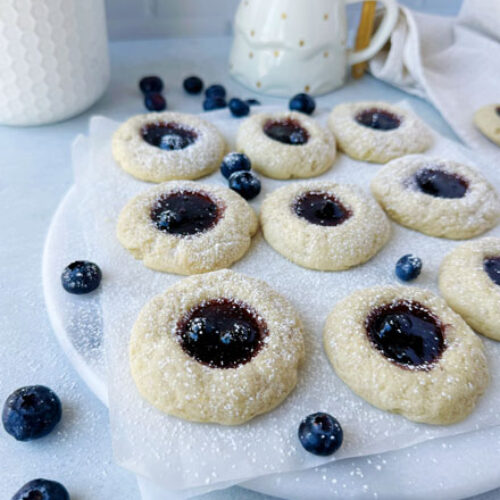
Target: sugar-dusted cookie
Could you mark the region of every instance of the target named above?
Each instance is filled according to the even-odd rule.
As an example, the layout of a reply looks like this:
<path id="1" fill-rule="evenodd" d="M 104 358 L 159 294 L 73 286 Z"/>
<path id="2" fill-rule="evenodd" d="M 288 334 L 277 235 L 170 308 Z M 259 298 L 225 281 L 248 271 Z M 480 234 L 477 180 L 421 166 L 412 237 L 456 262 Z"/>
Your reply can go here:
<path id="1" fill-rule="evenodd" d="M 352 102 L 338 105 L 331 112 L 328 123 L 330 128 L 334 134 L 340 149 L 353 158 L 359 160 L 378 163 L 385 163 L 393 159 L 412 153 L 419 153 L 428 149 L 433 141 L 432 134 L 425 124 L 411 111 L 383 102 Z"/>
<path id="2" fill-rule="evenodd" d="M 373 257 L 386 243 L 390 235 L 390 222 L 376 202 L 355 186 L 338 184 L 327 181 L 310 181 L 288 185 L 269 194 L 262 204 L 260 217 L 265 239 L 274 249 L 293 262 L 304 267 L 320 270 L 341 270 L 361 264 Z"/>
<path id="3" fill-rule="evenodd" d="M 225 141 L 215 126 L 196 116 L 174 112 L 161 112 L 134 116 L 121 125 L 114 134 L 112 141 L 112 152 L 117 163 L 126 171 L 133 176 L 146 181 L 155 182 L 184 179 L 196 179 L 212 172 L 218 168 L 225 151 Z"/>
<path id="4" fill-rule="evenodd" d="M 242 257 L 249 248 L 252 236 L 257 231 L 258 221 L 254 211 L 242 197 L 227 188 L 188 181 L 173 181 L 150 188 L 128 202 L 121 212 L 117 223 L 117 236 L 122 245 L 137 259 L 142 259 L 145 266 L 156 270 L 182 274 L 192 274 L 205 272 L 227 267 Z"/>
<path id="5" fill-rule="evenodd" d="M 479 109 L 474 115 L 474 122 L 476 126 L 485 136 L 498 145 L 500 145 L 500 103 L 498 104 L 490 104 Z"/>
<path id="6" fill-rule="evenodd" d="M 131 372 L 140 393 L 150 403 L 165 413 L 197 422 L 211 422 L 230 425 L 240 424 L 273 409 L 283 401 L 296 385 L 299 367 L 304 356 L 302 323 L 290 303 L 263 282 L 228 270 L 189 277 L 180 281 L 148 302 L 142 310 L 133 328 L 129 348 Z"/>
<path id="7" fill-rule="evenodd" d="M 338 376 L 357 394 L 378 408 L 403 415 L 410 420 L 432 424 L 450 424 L 461 420 L 471 413 L 479 397 L 484 393 L 489 381 L 489 372 L 482 342 L 459 315 L 449 308 L 442 299 L 428 291 L 409 287 L 386 286 L 359 290 L 337 304 L 327 319 L 324 330 L 324 347 Z"/>
<path id="8" fill-rule="evenodd" d="M 440 270 L 439 279 L 439 285 L 441 293 L 450 306 L 464 318 L 467 323 L 479 333 L 496 340 L 500 340 L 500 238 L 485 238 L 463 244 L 457 247 L 443 259 Z"/>
<path id="9" fill-rule="evenodd" d="M 391 218 L 403 225 L 429 235 L 453 239 L 466 239 L 480 234 L 497 225 L 500 209 L 499 198 L 494 188 L 478 171 L 455 161 L 416 155 L 412 155 L 392 161 L 382 168 L 372 180 L 371 187 L 373 194 Z"/>
<path id="10" fill-rule="evenodd" d="M 273 113 L 258 113 L 245 120 L 240 126 L 237 133 L 237 150 L 244 153 L 251 159 L 253 167 L 266 176 L 279 179 L 315 177 L 323 173 L 331 167 L 336 155 L 335 141 L 331 133 L 317 124 L 315 120 L 302 113 L 290 111 Z"/>

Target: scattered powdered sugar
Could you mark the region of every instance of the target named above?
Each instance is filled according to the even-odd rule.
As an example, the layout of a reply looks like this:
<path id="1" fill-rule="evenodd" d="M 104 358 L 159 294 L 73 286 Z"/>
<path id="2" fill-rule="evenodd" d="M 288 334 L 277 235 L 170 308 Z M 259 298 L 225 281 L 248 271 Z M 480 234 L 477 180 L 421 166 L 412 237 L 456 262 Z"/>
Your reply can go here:
<path id="1" fill-rule="evenodd" d="M 444 158 L 435 158 L 430 155 L 410 155 L 392 161 L 379 170 L 372 184 L 372 190 L 377 198 L 385 208 L 395 219 L 405 223 L 409 227 L 413 227 L 429 234 L 440 235 L 452 238 L 463 238 L 481 233 L 497 223 L 500 213 L 500 201 L 497 193 L 488 181 L 470 166 Z M 456 176 L 466 184 L 466 191 L 462 197 L 450 198 L 442 198 L 425 194 L 418 187 L 416 175 L 426 169 L 434 169 Z"/>
<path id="2" fill-rule="evenodd" d="M 343 103 L 335 107 L 328 120 L 331 128 L 335 135 L 340 148 L 356 158 L 383 163 L 406 154 L 423 152 L 427 150 L 432 143 L 432 134 L 429 128 L 423 123 L 421 119 L 410 110 L 408 106 L 399 107 L 388 103 L 368 101 L 360 102 Z M 383 131 L 364 126 L 358 123 L 354 117 L 365 109 L 378 109 L 385 110 L 397 116 L 402 122 L 396 129 Z"/>
<path id="3" fill-rule="evenodd" d="M 124 169 L 139 178 L 158 182 L 174 179 L 192 179 L 213 171 L 222 157 L 224 150 L 223 140 L 211 124 L 193 115 L 168 111 L 161 113 L 150 113 L 133 117 L 119 127 L 112 144 L 115 156 Z M 172 125 L 181 130 L 191 131 L 197 139 L 189 146 L 179 150 L 165 151 L 146 142 L 141 135 L 142 127 L 154 124 L 163 124 Z"/>
<path id="4" fill-rule="evenodd" d="M 399 257 L 407 253 L 414 253 L 423 259 L 423 272 L 415 284 L 437 292 L 438 267 L 443 256 L 455 246 L 456 242 L 429 237 L 393 224 L 393 234 L 388 243 L 376 257 L 364 265 L 342 272 L 321 272 L 308 270 L 292 264 L 267 245 L 260 232 L 254 237 L 250 251 L 231 269 L 262 279 L 291 302 L 303 320 L 306 344 L 306 360 L 300 372 L 297 388 L 278 408 L 241 426 L 231 427 L 209 424 L 195 424 L 162 414 L 140 398 L 130 374 L 128 359 L 128 342 L 132 326 L 143 304 L 183 277 L 149 270 L 122 248 L 115 236 L 117 215 L 129 199 L 150 186 L 129 176 L 113 162 L 110 145 L 111 135 L 119 124 L 103 118 L 94 118 L 90 124 L 91 160 L 84 173 L 77 173 L 77 183 L 81 194 L 79 202 L 82 225 L 90 247 L 88 258 L 99 264 L 104 276 L 99 297 L 102 309 L 109 375 L 108 379 L 110 411 L 115 457 L 121 465 L 170 489 L 198 488 L 219 483 L 238 482 L 267 474 L 306 469 L 333 460 L 313 456 L 303 451 L 297 438 L 298 424 L 305 415 L 318 411 L 328 411 L 342 423 L 346 440 L 334 458 L 352 457 L 406 447 L 425 440 L 470 431 L 500 423 L 500 346 L 493 341 L 485 340 L 492 376 L 491 385 L 471 416 L 463 422 L 447 427 L 432 426 L 412 423 L 401 417 L 374 408 L 352 393 L 335 374 L 323 350 L 322 331 L 325 320 L 334 305 L 355 290 L 376 285 L 395 284 L 394 267 Z M 331 169 L 318 179 L 356 184 L 369 194 L 369 183 L 378 170 L 376 165 L 354 161 L 340 154 Z M 453 142 L 437 137 L 430 153 L 474 165 L 473 154 Z M 203 115 L 214 122 L 232 145 L 239 121 L 229 118 L 225 112 Z M 279 181 L 262 178 L 262 193 L 252 204 L 256 210 L 266 194 L 292 181 Z M 500 179 L 492 166 L 477 167 L 499 189 Z M 225 186 L 223 177 L 217 172 L 202 181 Z M 319 111 L 315 116 L 321 123 L 326 124 L 327 113 Z M 488 234 L 500 236 L 500 227 Z M 343 487 L 329 482 L 337 490 Z"/>

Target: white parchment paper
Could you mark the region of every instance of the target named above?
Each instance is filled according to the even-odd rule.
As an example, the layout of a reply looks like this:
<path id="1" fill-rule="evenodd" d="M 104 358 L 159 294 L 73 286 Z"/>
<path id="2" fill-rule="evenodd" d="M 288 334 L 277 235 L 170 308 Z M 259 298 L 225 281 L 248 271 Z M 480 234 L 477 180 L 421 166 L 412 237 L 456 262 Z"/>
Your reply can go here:
<path id="1" fill-rule="evenodd" d="M 149 270 L 122 248 L 115 236 L 116 219 L 121 209 L 129 199 L 150 186 L 126 174 L 113 161 L 110 144 L 112 134 L 119 124 L 98 116 L 92 120 L 90 128 L 90 162 L 83 175 L 76 176 L 81 199 L 82 219 L 93 259 L 102 267 L 104 277 L 101 294 L 106 352 L 109 371 L 109 402 L 115 457 L 121 465 L 172 490 L 215 486 L 218 482 L 229 484 L 268 474 L 309 468 L 331 460 L 310 455 L 301 448 L 297 438 L 297 426 L 304 416 L 316 411 L 326 411 L 336 416 L 344 427 L 345 443 L 334 458 L 344 458 L 397 449 L 430 439 L 479 429 L 500 423 L 500 344 L 484 339 L 492 375 L 492 383 L 472 415 L 461 423 L 446 427 L 411 423 L 402 417 L 378 410 L 352 393 L 335 374 L 322 350 L 321 337 L 324 320 L 335 303 L 356 289 L 375 285 L 395 283 L 394 266 L 399 256 L 411 252 L 418 254 L 424 261 L 423 273 L 414 284 L 437 292 L 438 268 L 442 257 L 459 243 L 426 236 L 394 224 L 391 241 L 374 259 L 362 266 L 344 272 L 320 272 L 303 269 L 286 260 L 268 246 L 260 233 L 255 237 L 250 252 L 232 269 L 264 280 L 290 300 L 302 317 L 306 332 L 307 361 L 301 372 L 297 388 L 280 407 L 241 426 L 229 427 L 211 424 L 195 424 L 162 414 L 140 398 L 130 375 L 127 350 L 130 331 L 139 311 L 146 302 L 182 277 Z M 380 166 L 356 161 L 340 154 L 332 169 L 319 178 L 359 185 L 369 193 L 369 182 Z M 500 178 L 495 165 L 479 164 L 472 152 L 436 134 L 436 142 L 429 154 L 458 160 L 477 167 L 500 191 Z M 205 119 L 215 122 L 232 146 L 239 121 L 230 117 L 227 110 L 204 114 Z M 290 181 L 276 181 L 262 177 L 263 192 L 251 205 L 257 210 L 265 194 Z M 200 181 L 225 185 L 225 179 L 217 172 Z M 326 124 L 327 111 L 317 111 L 314 117 Z M 500 226 L 488 234 L 500 236 Z M 253 112 L 269 109 L 254 107 Z"/>

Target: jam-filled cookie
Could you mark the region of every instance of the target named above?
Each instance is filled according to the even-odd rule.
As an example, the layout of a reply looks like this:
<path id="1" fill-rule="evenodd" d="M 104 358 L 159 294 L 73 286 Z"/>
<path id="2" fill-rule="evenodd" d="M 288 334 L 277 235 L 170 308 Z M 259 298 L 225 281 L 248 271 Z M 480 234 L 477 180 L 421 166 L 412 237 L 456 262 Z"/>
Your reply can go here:
<path id="1" fill-rule="evenodd" d="M 463 317 L 469 325 L 479 333 L 496 340 L 500 340 L 500 238 L 485 238 L 460 245 L 445 257 L 441 265 L 439 277 L 439 285 L 441 293 L 451 307 Z"/>
<path id="2" fill-rule="evenodd" d="M 247 202 L 235 192 L 223 187 L 186 181 L 173 181 L 150 188 L 128 202 L 119 215 L 117 230 L 117 236 L 122 245 L 137 259 L 142 259 L 145 266 L 156 270 L 181 274 L 192 274 L 205 272 L 230 266 L 245 254 L 258 227 L 257 216 Z"/>
<path id="3" fill-rule="evenodd" d="M 356 186 L 344 185 L 326 181 L 314 181 L 302 183 L 295 183 L 281 188 L 268 195 L 262 204 L 260 217 L 265 239 L 278 252 L 293 262 L 304 267 L 319 270 L 342 270 L 361 264 L 373 257 L 386 243 L 390 234 L 390 222 L 375 200 L 365 194 Z"/>
<path id="4" fill-rule="evenodd" d="M 500 104 L 490 104 L 479 109 L 474 116 L 474 122 L 477 128 L 489 139 L 500 146 Z"/>
<path id="5" fill-rule="evenodd" d="M 449 308 L 443 300 L 430 292 L 414 288 L 386 286 L 359 290 L 337 304 L 327 319 L 324 330 L 324 344 L 326 352 L 338 376 L 357 394 L 378 408 L 400 414 L 413 421 L 434 424 L 449 424 L 462 420 L 473 410 L 479 397 L 484 393 L 489 381 L 489 372 L 482 342 L 459 315 Z"/>
<path id="6" fill-rule="evenodd" d="M 432 236 L 454 239 L 466 239 L 480 234 L 494 227 L 497 223 L 500 212 L 500 204 L 498 196 L 492 185 L 477 171 L 465 165 L 454 161 L 417 155 L 413 155 L 392 161 L 380 170 L 371 182 L 372 192 L 389 216 L 401 224 L 410 228 Z"/>
<path id="7" fill-rule="evenodd" d="M 385 163 L 393 159 L 412 153 L 419 153 L 428 149 L 433 141 L 432 134 L 424 123 L 411 111 L 382 102 L 353 102 L 337 105 L 331 113 L 328 122 L 330 128 L 334 134 L 340 149 L 353 158 L 359 160 L 378 163 Z"/>
<path id="8" fill-rule="evenodd" d="M 286 112 L 254 114 L 240 125 L 237 134 L 237 149 L 250 157 L 253 167 L 264 175 L 277 179 L 300 178 L 306 178 L 318 176 L 330 168 L 336 156 L 336 150 L 335 141 L 331 133 L 317 124 L 313 119 L 299 112 L 288 111 Z"/>
<path id="9" fill-rule="evenodd" d="M 278 406 L 297 384 L 298 370 L 304 356 L 302 323 L 290 303 L 263 282 L 228 270 L 189 277 L 180 281 L 147 303 L 140 313 L 132 332 L 129 349 L 132 376 L 141 395 L 154 406 L 165 413 L 193 421 L 236 425 L 247 421 Z"/>
<path id="10" fill-rule="evenodd" d="M 217 169 L 223 157 L 225 150 L 225 141 L 215 126 L 193 115 L 174 112 L 164 112 L 138 115 L 131 118 L 121 125 L 114 134 L 112 141 L 112 153 L 117 163 L 127 172 L 137 178 L 151 182 L 163 182 L 171 180 L 194 179 L 207 175 Z"/>

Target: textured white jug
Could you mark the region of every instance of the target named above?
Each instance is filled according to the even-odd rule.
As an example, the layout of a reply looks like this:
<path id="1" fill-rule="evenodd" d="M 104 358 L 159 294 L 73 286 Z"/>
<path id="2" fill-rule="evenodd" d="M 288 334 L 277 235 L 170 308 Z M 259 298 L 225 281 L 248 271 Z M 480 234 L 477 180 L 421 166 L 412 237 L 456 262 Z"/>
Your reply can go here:
<path id="1" fill-rule="evenodd" d="M 238 80 L 251 89 L 272 95 L 289 96 L 299 92 L 305 92 L 315 95 L 326 93 L 342 85 L 346 78 L 348 66 L 368 59 L 374 55 L 386 42 L 396 23 L 398 14 L 398 7 L 395 0 L 381 0 L 386 9 L 384 17 L 369 46 L 365 49 L 355 52 L 349 51 L 346 46 L 347 34 L 346 4 L 356 3 L 361 0 L 242 0 L 236 14 L 234 26 L 234 40 L 229 62 L 230 72 Z"/>
<path id="2" fill-rule="evenodd" d="M 63 120 L 88 108 L 102 95 L 109 81 L 109 65 L 104 0 L 1 0 L 0 15 L 0 123 L 12 125 L 37 125 Z"/>

